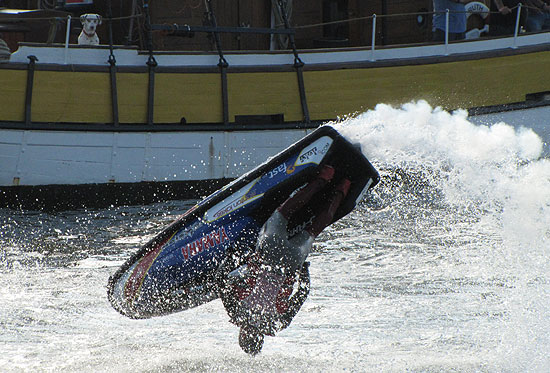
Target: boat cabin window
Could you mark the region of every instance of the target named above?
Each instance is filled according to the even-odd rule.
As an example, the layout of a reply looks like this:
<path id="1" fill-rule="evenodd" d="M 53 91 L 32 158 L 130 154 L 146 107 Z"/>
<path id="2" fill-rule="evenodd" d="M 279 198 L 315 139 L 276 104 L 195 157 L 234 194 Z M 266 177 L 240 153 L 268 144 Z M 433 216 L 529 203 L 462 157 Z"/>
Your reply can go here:
<path id="1" fill-rule="evenodd" d="M 341 21 L 348 19 L 348 0 L 323 0 L 322 17 L 323 23 L 328 24 L 323 27 L 323 38 L 316 40 L 315 46 L 323 48 L 340 47 L 344 47 L 349 46 L 349 23 L 341 23 L 331 24 L 332 22 Z"/>

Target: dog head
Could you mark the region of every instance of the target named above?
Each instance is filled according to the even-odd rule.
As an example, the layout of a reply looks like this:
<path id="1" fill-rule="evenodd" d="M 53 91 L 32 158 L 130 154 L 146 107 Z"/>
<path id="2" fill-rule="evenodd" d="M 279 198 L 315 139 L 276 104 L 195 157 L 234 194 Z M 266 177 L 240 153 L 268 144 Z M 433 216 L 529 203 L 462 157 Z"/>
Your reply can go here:
<path id="1" fill-rule="evenodd" d="M 98 25 L 101 25 L 102 21 L 102 17 L 98 14 L 97 14 L 87 13 L 89 14 L 84 14 L 80 16 L 80 20 L 83 26 L 84 31 L 88 34 L 94 34 Z"/>

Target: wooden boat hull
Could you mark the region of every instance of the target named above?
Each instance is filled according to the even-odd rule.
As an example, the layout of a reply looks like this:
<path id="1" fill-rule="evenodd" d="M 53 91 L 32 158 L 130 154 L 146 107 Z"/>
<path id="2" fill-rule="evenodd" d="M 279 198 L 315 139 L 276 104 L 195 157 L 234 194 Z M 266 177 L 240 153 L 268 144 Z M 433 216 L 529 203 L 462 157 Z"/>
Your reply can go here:
<path id="1" fill-rule="evenodd" d="M 485 124 L 511 120 L 514 125 L 531 127 L 549 144 L 549 104 L 545 92 L 550 91 L 550 76 L 546 71 L 550 61 L 548 32 L 511 38 L 471 41 L 446 45 L 415 45 L 373 50 L 366 48 L 299 51 L 304 67 L 295 67 L 293 54 L 288 51 L 274 52 L 225 53 L 229 66 L 223 74 L 218 64 L 218 55 L 211 53 L 155 53 L 157 65 L 152 72 L 147 65 L 148 54 L 125 48 L 115 48 L 116 65 L 113 71 L 108 64 L 109 48 L 103 47 L 24 45 L 12 57 L 11 62 L 0 65 L 0 100 L 2 107 L 0 114 L 0 189 L 9 205 L 21 203 L 20 196 L 53 185 L 123 185 L 161 183 L 193 185 L 197 183 L 232 179 L 298 140 L 322 123 L 371 109 L 379 103 L 397 105 L 421 99 L 447 110 L 462 108 L 470 110 L 473 120 Z M 33 62 L 29 57 L 34 55 L 39 59 Z"/>
<path id="2" fill-rule="evenodd" d="M 42 207 L 61 203 L 65 206 L 98 205 L 120 204 L 116 202 L 137 203 L 158 199 L 195 198 L 215 190 L 208 185 L 219 186 L 256 166 L 260 158 L 264 160 L 305 136 L 310 129 L 265 130 L 259 131 L 200 131 L 130 132 L 84 131 L 1 130 L 0 155 L 2 162 L 0 177 L 2 199 L 5 205 L 13 206 Z M 98 190 L 111 191 L 106 197 L 94 201 Z M 152 183 L 159 183 L 169 190 L 152 186 Z M 123 195 L 133 190 L 140 193 L 132 196 Z"/>
<path id="3" fill-rule="evenodd" d="M 378 102 L 398 105 L 423 98 L 433 106 L 440 106 L 447 110 L 524 102 L 527 95 L 550 90 L 550 78 L 545 68 L 550 64 L 550 51 L 546 43 L 533 48 L 510 48 L 479 53 L 450 56 L 440 55 L 412 58 L 374 61 L 358 60 L 369 55 L 347 56 L 346 52 L 328 52 L 311 58 L 315 64 L 305 64 L 303 73 L 304 85 L 310 119 L 316 121 L 324 121 L 373 108 Z M 35 67 L 29 120 L 35 123 L 113 123 L 113 118 L 109 67 L 105 65 L 41 64 L 39 59 Z M 273 64 L 241 66 L 230 66 L 227 71 L 227 106 L 229 123 L 235 123 L 251 117 L 269 120 L 278 114 L 278 123 L 304 121 L 296 72 L 291 64 L 278 64 L 280 58 L 272 58 Z M 153 122 L 159 124 L 210 124 L 223 122 L 223 101 L 219 68 L 215 65 L 158 66 L 155 72 L 153 114 Z M 148 115 L 148 71 L 145 65 L 117 65 L 116 80 L 119 123 L 146 124 Z M 4 83 L 0 94 L 3 110 L 0 116 L 0 122 L 24 122 L 27 87 L 27 65 L 22 63 L 0 64 L 0 81 Z M 128 56 L 129 63 L 137 63 L 131 57 L 137 57 L 137 50 Z M 31 49 L 22 53 L 36 53 L 41 48 Z M 323 57 L 334 62 L 322 63 Z M 60 55 L 64 49 L 57 48 Z M 522 79 L 513 79 L 520 74 Z"/>

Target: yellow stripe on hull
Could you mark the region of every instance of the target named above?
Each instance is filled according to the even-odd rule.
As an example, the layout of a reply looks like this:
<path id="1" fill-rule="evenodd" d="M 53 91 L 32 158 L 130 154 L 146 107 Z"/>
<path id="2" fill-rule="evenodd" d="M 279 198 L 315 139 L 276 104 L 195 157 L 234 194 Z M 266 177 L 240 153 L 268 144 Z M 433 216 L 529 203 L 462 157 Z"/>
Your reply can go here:
<path id="1" fill-rule="evenodd" d="M 476 60 L 433 64 L 361 69 L 323 71 L 310 71 L 305 73 L 305 78 L 310 112 L 313 119 L 331 118 L 372 108 L 379 103 L 399 105 L 414 100 L 425 99 L 433 106 L 441 106 L 446 109 L 465 108 L 512 103 L 524 101 L 526 94 L 550 90 L 550 77 L 547 73 L 547 67 L 550 63 L 550 52 L 536 53 Z"/>
<path id="2" fill-rule="evenodd" d="M 98 72 L 69 72 L 35 71 L 32 104 L 32 120 L 42 122 L 84 122 L 103 123 L 112 122 L 109 74 Z"/>
<path id="3" fill-rule="evenodd" d="M 504 104 L 523 101 L 526 94 L 550 90 L 550 77 L 545 71 L 550 62 L 550 52 L 533 53 L 473 60 L 419 65 L 304 71 L 307 101 L 312 120 L 330 119 L 372 108 L 379 103 L 399 105 L 413 100 L 426 99 L 431 105 L 451 109 Z M 109 123 L 113 121 L 111 98 L 110 77 L 108 72 L 36 71 L 35 72 L 32 104 L 32 122 Z M 219 123 L 223 119 L 220 73 L 172 73 L 164 72 L 155 74 L 154 123 L 179 123 L 184 117 L 187 123 Z M 255 115 L 284 114 L 285 121 L 299 121 L 303 119 L 296 72 L 234 72 L 228 73 L 228 90 L 229 120 L 234 121 L 236 115 Z M 119 119 L 120 123 L 147 123 L 148 74 L 117 72 Z M 27 71 L 0 69 L 0 100 L 1 106 L 0 121 L 24 121 Z"/>
<path id="4" fill-rule="evenodd" d="M 157 123 L 179 123 L 183 117 L 189 123 L 214 123 L 222 121 L 221 79 L 220 74 L 212 73 L 158 73 L 155 78 L 155 97 L 154 120 Z"/>
<path id="5" fill-rule="evenodd" d="M 233 73 L 228 76 L 228 87 L 229 99 L 230 121 L 233 120 L 235 115 L 261 115 L 278 114 L 283 113 L 286 121 L 299 121 L 303 119 L 296 72 L 262 72 L 260 73 Z"/>
<path id="6" fill-rule="evenodd" d="M 124 123 L 147 123 L 148 82 L 148 75 L 143 73 L 117 73 L 117 83 L 119 111 L 119 122 Z M 109 103 L 109 111 L 113 110 L 112 109 L 111 103 Z"/>
<path id="7" fill-rule="evenodd" d="M 26 87 L 27 71 L 0 69 L 0 120 L 11 121 L 24 121 L 25 111 L 25 103 Z"/>

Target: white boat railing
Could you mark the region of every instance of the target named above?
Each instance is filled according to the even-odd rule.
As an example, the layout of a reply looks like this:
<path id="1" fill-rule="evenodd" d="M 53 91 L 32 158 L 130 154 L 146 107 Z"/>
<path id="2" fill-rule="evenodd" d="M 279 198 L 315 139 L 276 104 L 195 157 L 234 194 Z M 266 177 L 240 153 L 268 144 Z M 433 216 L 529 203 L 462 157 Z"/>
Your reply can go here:
<path id="1" fill-rule="evenodd" d="M 64 62 L 64 64 L 67 64 L 69 47 L 69 41 L 71 25 L 71 15 L 68 15 L 67 18 L 67 23 L 66 32 L 65 43 Z"/>
<path id="2" fill-rule="evenodd" d="M 517 39 L 520 29 L 520 20 L 522 7 L 522 3 L 519 3 L 517 6 L 518 9 L 515 23 L 514 34 L 514 40 L 512 48 L 516 49 L 517 47 Z M 445 55 L 449 55 L 448 47 L 449 43 L 449 20 L 450 10 L 446 8 L 445 13 L 445 41 L 444 39 L 445 47 Z"/>
<path id="3" fill-rule="evenodd" d="M 524 4 L 520 3 L 515 7 L 510 9 L 512 10 L 516 8 L 518 9 L 515 22 L 513 38 L 513 43 L 512 48 L 517 50 L 518 44 L 518 36 L 520 32 L 520 25 L 521 13 L 523 5 Z M 376 24 L 377 16 L 378 15 L 374 14 L 370 17 L 365 17 L 362 19 L 366 19 L 370 18 L 372 21 L 372 27 L 371 56 L 370 61 L 376 61 L 375 51 L 376 49 Z M 444 42 L 445 48 L 444 55 L 449 55 L 449 30 L 450 22 L 449 18 L 451 12 L 448 8 L 443 12 L 445 12 L 445 25 Z M 401 16 L 417 14 L 419 13 L 412 13 L 410 14 L 388 15 L 383 15 L 379 17 Z M 435 14 L 439 12 L 425 12 L 425 14 Z M 455 13 L 471 13 L 467 11 L 465 12 L 452 12 Z"/>
<path id="4" fill-rule="evenodd" d="M 518 6 L 518 12 L 517 12 L 515 28 L 514 35 L 514 43 L 513 47 L 514 49 L 517 48 L 517 39 L 519 31 L 520 18 L 522 6 L 522 3 L 519 3 Z"/>
<path id="5" fill-rule="evenodd" d="M 373 14 L 372 19 L 373 19 L 372 24 L 372 32 L 371 51 L 371 61 L 375 61 L 375 54 L 376 34 L 376 14 Z"/>
<path id="6" fill-rule="evenodd" d="M 449 54 L 448 50 L 449 36 L 449 20 L 450 10 L 448 9 L 446 9 L 445 18 L 445 55 L 447 55 Z"/>
<path id="7" fill-rule="evenodd" d="M 377 45 L 377 39 L 379 31 L 379 22 L 385 18 L 414 16 L 421 17 L 427 17 L 437 12 L 421 12 L 379 15 L 375 14 L 368 16 L 309 25 L 297 26 L 289 28 L 265 28 L 243 27 L 205 26 L 173 25 L 152 25 L 154 31 L 161 31 L 182 36 L 196 32 L 207 33 L 265 34 L 279 34 L 292 36 L 304 29 L 361 21 L 366 22 L 371 22 L 370 46 L 365 45 L 364 53 L 362 60 L 368 60 L 372 62 L 389 59 L 389 51 L 391 45 Z M 508 36 L 504 38 L 486 38 L 480 39 L 481 49 L 510 48 L 515 49 L 531 43 L 531 39 L 540 44 L 550 42 L 550 33 L 524 33 L 520 25 L 521 18 L 528 6 L 520 4 L 509 10 L 517 9 L 515 26 Z M 456 13 L 447 9 L 436 13 L 445 13 L 445 25 L 444 40 L 439 43 L 429 42 L 423 46 L 417 43 L 413 43 L 409 45 L 399 45 L 400 49 L 411 49 L 404 56 L 410 54 L 415 57 L 418 53 L 425 55 L 426 53 L 415 52 L 418 48 L 429 50 L 428 54 L 446 56 L 457 53 L 477 52 L 476 47 L 470 43 L 456 43 L 450 40 L 449 30 L 451 13 Z M 56 63 L 65 64 L 73 64 L 73 54 L 92 53 L 81 51 L 76 52 L 70 44 L 71 29 L 74 24 L 70 15 L 65 18 L 54 17 L 56 22 L 66 22 L 64 49 Z M 105 22 L 124 20 L 143 17 L 143 14 L 136 14 L 128 17 L 104 18 Z M 186 64 L 200 65 L 211 64 L 207 61 L 198 61 L 199 57 L 190 57 L 194 61 L 186 61 L 190 58 L 184 57 Z M 265 64 L 281 63 L 285 64 L 284 58 L 273 55 Z M 167 57 L 163 57 L 168 65 L 181 64 L 183 60 L 174 61 Z M 470 11 L 465 12 L 471 14 L 480 14 L 489 13 L 488 9 Z M 18 21 L 25 20 L 32 21 L 43 20 L 47 18 L 17 18 Z M 232 59 L 239 59 L 238 65 L 247 65 L 240 58 L 231 56 Z M 164 51 L 154 51 L 155 55 L 162 55 Z M 309 54 L 316 50 L 301 50 Z M 117 46 L 117 54 L 121 52 L 121 48 Z M 17 59 L 16 55 L 12 55 L 12 60 Z M 88 62 L 94 59 L 88 58 Z M 320 53 L 324 49 L 319 49 Z"/>

